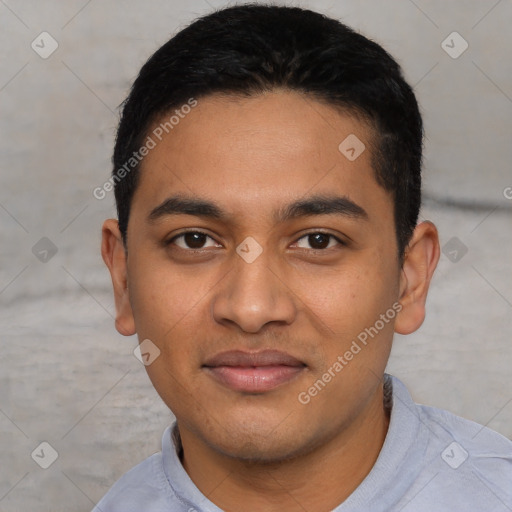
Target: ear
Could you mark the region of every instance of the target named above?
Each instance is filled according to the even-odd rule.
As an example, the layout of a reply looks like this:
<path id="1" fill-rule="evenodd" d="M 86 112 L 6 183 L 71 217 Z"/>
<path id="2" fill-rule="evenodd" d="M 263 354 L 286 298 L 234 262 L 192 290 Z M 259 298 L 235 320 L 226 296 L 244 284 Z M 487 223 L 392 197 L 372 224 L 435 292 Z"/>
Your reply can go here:
<path id="1" fill-rule="evenodd" d="M 101 252 L 103 259 L 109 270 L 111 275 L 114 293 L 116 312 L 115 326 L 119 333 L 126 336 L 132 335 L 136 333 L 134 318 L 129 298 L 128 282 L 127 277 L 127 256 L 117 220 L 115 219 L 108 219 L 103 223 L 102 236 Z"/>
<path id="2" fill-rule="evenodd" d="M 416 226 L 409 244 L 406 249 L 400 277 L 400 295 L 399 299 L 402 309 L 396 317 L 395 326 L 395 332 L 402 334 L 409 334 L 417 330 L 423 322 L 425 317 L 425 306 L 429 285 L 440 256 L 439 237 L 435 225 L 429 221 L 425 221 Z"/>

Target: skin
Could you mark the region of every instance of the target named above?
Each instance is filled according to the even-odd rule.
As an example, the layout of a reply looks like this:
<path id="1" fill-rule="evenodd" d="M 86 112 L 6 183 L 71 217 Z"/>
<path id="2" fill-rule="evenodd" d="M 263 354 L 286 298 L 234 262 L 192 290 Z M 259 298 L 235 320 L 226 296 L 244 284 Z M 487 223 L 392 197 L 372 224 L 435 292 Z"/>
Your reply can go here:
<path id="1" fill-rule="evenodd" d="M 394 333 L 410 334 L 424 322 L 426 293 L 439 257 L 438 231 L 431 222 L 417 225 L 401 267 L 398 257 L 391 195 L 377 184 L 370 162 L 371 130 L 361 121 L 299 93 L 280 90 L 242 99 L 217 95 L 206 97 L 145 157 L 131 209 L 125 248 L 115 218 L 104 221 L 102 254 L 112 276 L 117 312 L 116 327 L 120 333 L 150 340 L 161 350 L 160 356 L 146 368 L 156 390 L 177 418 L 184 449 L 183 465 L 199 490 L 225 511 L 329 511 L 345 500 L 371 471 L 387 434 L 389 419 L 383 405 L 382 380 Z M 255 351 L 274 348 L 289 353 L 306 365 L 292 380 L 260 394 L 235 391 L 214 380 L 203 367 L 206 360 L 224 350 Z M 311 387 L 351 346 L 352 341 L 398 301 L 403 309 L 307 404 L 300 403 L 297 396 Z M 276 222 L 274 213 L 292 202 L 318 195 L 347 197 L 366 211 L 367 218 L 336 214 L 309 215 Z M 228 217 L 220 219 L 181 214 L 148 219 L 149 213 L 174 194 L 213 201 Z M 355 161 L 349 161 L 337 147 L 351 133 L 366 144 L 366 149 Z M 247 236 L 255 239 L 264 251 L 250 264 L 240 257 L 235 250 Z M 165 244 L 185 230 L 207 233 L 195 244 L 182 237 Z M 307 236 L 319 231 L 334 235 L 321 240 Z"/>

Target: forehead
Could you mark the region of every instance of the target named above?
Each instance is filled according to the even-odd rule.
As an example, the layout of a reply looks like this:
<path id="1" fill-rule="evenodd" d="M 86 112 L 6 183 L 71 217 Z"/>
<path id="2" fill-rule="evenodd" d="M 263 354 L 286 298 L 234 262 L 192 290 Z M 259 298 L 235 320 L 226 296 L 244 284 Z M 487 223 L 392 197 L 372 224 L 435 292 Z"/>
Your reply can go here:
<path id="1" fill-rule="evenodd" d="M 227 210 L 251 209 L 254 214 L 262 214 L 267 206 L 277 207 L 307 195 L 326 195 L 335 193 L 349 197 L 355 202 L 368 203 L 375 208 L 392 208 L 390 197 L 377 183 L 371 164 L 372 131 L 367 124 L 328 105 L 296 92 L 277 91 L 244 98 L 218 95 L 199 98 L 197 106 L 165 128 L 169 116 L 165 115 L 147 134 L 154 139 L 155 146 L 145 157 L 141 165 L 139 185 L 133 201 L 146 203 L 146 210 L 162 202 L 168 196 L 177 192 L 196 197 L 210 198 L 224 204 Z"/>

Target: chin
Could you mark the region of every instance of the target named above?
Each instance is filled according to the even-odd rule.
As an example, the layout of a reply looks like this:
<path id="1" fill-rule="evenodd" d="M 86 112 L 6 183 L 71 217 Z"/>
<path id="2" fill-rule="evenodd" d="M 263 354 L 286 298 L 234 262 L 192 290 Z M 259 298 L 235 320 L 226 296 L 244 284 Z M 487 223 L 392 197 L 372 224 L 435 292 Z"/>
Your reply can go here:
<path id="1" fill-rule="evenodd" d="M 228 457 L 249 463 L 260 464 L 278 464 L 295 458 L 310 451 L 301 442 L 296 434 L 290 433 L 283 439 L 272 434 L 268 435 L 241 433 L 237 435 L 231 432 L 230 437 L 221 441 L 220 443 L 209 441 L 210 446 L 217 451 Z"/>

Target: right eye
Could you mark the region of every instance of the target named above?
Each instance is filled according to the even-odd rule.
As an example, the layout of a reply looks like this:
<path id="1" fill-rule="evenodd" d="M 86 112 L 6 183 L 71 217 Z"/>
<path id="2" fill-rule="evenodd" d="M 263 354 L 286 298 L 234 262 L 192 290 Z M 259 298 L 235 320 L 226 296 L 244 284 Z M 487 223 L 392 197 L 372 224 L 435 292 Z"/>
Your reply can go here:
<path id="1" fill-rule="evenodd" d="M 200 231 L 187 231 L 175 236 L 166 243 L 166 245 L 170 245 L 174 244 L 180 248 L 184 250 L 202 250 L 206 248 L 211 247 L 219 246 L 212 237 Z M 214 245 L 205 246 L 208 239 L 212 241 Z"/>

